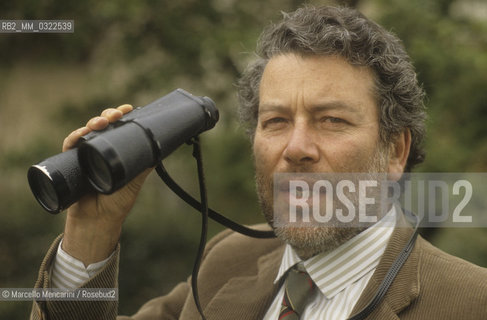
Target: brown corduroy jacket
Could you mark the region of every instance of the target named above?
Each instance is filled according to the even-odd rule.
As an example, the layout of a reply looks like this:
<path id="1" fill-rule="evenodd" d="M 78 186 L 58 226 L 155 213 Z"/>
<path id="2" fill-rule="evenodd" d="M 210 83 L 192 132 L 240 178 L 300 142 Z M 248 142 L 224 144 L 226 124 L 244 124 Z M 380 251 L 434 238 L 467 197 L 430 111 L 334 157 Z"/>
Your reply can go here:
<path id="1" fill-rule="evenodd" d="M 414 248 L 383 300 L 367 319 L 426 319 L 431 320 L 438 319 L 487 319 L 487 270 L 447 254 L 436 248 L 419 236 Z M 227 230 L 214 237 L 208 244 L 206 253 L 199 274 L 199 291 L 200 301 L 207 319 L 212 320 L 222 319 L 227 320 L 262 319 L 279 288 L 274 283 L 280 264 L 284 247 L 278 239 L 257 240 L 240 235 Z M 150 300 L 132 317 L 118 316 L 118 320 L 200 319 L 192 295 L 190 281 L 178 285 L 168 295 Z M 31 320 L 46 319 L 54 320 L 61 319 L 116 319 L 118 302 L 94 301 L 40 301 L 34 303 Z M 393 261 L 409 239 L 413 229 L 400 227 L 394 231 L 384 254 L 374 274 L 354 308 L 352 314 L 358 312 L 370 301 Z M 89 288 L 113 288 L 117 286 L 119 247 L 116 254 L 96 276 L 83 286 Z M 60 237 L 53 244 L 42 264 L 36 288 L 49 288 L 49 266 L 56 252 Z"/>

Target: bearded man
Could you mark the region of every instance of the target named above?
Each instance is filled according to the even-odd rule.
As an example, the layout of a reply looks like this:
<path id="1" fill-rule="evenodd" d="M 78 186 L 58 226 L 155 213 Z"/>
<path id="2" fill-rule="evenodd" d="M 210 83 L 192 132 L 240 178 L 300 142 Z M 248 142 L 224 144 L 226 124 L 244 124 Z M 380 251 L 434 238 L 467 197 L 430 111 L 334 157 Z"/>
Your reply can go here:
<path id="1" fill-rule="evenodd" d="M 305 178 L 310 174 L 331 173 L 386 173 L 398 178 L 424 159 L 421 145 L 424 135 L 425 108 L 423 102 L 424 93 L 418 84 L 413 66 L 399 39 L 353 9 L 328 7 L 305 7 L 284 16 L 282 21 L 268 27 L 260 37 L 256 60 L 247 69 L 239 82 L 240 116 L 252 139 L 258 193 L 262 211 L 278 239 L 256 240 L 226 230 L 209 241 L 199 274 L 199 293 L 202 309 L 207 319 L 479 319 L 487 317 L 487 271 L 439 250 L 420 237 L 415 241 L 413 228 L 407 226 L 401 210 L 393 207 L 385 213 L 371 212 L 377 222 L 366 227 L 325 224 L 308 226 L 283 222 L 288 210 L 274 210 L 276 197 L 289 203 L 289 188 L 274 183 L 276 176 L 288 173 Z M 119 240 L 122 225 L 148 172 L 146 172 L 112 196 L 92 195 L 85 197 L 69 209 L 64 235 L 55 240 L 42 265 L 37 287 L 116 288 L 118 270 Z M 117 303 L 112 301 L 39 301 L 34 303 L 31 319 L 116 319 Z M 189 280 L 175 287 L 168 295 L 151 300 L 132 316 L 118 319 L 199 319 L 200 315 L 195 305 Z M 100 130 L 132 109 L 125 105 L 115 109 L 108 109 L 68 136 L 63 145 L 65 150 L 74 147 L 80 137 L 93 130 Z M 395 223 L 393 228 L 384 224 L 386 216 Z M 395 268 L 397 256 L 401 258 L 400 268 Z M 384 287 L 392 272 L 394 280 Z M 301 211 L 297 216 L 301 220 L 304 216 Z"/>

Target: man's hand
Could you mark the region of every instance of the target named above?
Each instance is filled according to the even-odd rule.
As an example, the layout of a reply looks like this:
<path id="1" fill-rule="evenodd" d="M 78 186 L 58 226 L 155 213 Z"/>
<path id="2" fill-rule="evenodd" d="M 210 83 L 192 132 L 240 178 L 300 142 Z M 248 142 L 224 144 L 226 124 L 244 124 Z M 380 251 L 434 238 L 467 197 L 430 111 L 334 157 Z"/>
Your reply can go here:
<path id="1" fill-rule="evenodd" d="M 68 209 L 63 242 L 62 247 L 67 253 L 81 261 L 86 265 L 103 260 L 113 252 L 119 239 L 123 223 L 134 204 L 139 191 L 151 169 L 148 169 L 141 174 L 128 184 L 111 195 L 106 195 L 95 193 L 87 194 Z M 92 131 L 105 129 L 109 124 L 118 120 L 134 108 L 130 105 L 123 105 L 116 108 L 110 108 L 103 111 L 100 116 L 90 119 L 85 126 L 74 131 L 63 141 L 63 152 L 75 147 L 80 137 Z"/>

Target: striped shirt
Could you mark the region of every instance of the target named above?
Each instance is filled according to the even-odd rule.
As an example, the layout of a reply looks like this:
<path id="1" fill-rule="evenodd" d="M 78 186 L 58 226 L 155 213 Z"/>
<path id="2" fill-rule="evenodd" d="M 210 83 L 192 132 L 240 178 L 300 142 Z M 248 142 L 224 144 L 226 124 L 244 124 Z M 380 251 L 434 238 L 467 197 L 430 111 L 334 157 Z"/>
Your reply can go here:
<path id="1" fill-rule="evenodd" d="M 100 271 L 106 263 L 111 257 L 111 256 L 104 260 L 96 263 L 91 264 L 86 267 L 82 262 L 72 257 L 61 248 L 62 240 L 58 247 L 56 257 L 51 270 L 51 286 L 54 288 L 69 289 L 73 289 L 81 287 L 86 282 Z"/>
<path id="2" fill-rule="evenodd" d="M 354 237 L 333 251 L 317 255 L 303 262 L 291 247 L 286 245 L 281 264 L 275 283 L 279 282 L 289 269 L 298 263 L 298 268 L 308 273 L 318 289 L 306 307 L 302 318 L 309 320 L 317 319 L 324 320 L 329 319 L 336 320 L 348 318 L 352 310 L 373 274 L 384 252 L 395 225 L 396 211 L 394 207 L 388 214 L 375 224 Z M 284 286 L 282 286 L 266 314 L 263 320 L 278 320 L 284 293 Z"/>

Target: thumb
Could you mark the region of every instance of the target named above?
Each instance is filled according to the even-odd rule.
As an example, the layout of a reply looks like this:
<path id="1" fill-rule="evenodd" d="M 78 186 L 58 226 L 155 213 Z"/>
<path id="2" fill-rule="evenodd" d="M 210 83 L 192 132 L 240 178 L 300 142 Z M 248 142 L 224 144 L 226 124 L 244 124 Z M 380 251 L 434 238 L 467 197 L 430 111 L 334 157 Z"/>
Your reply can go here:
<path id="1" fill-rule="evenodd" d="M 128 183 L 126 187 L 133 193 L 136 194 L 140 191 L 141 188 L 149 174 L 153 171 L 154 168 L 148 168 L 138 175 L 138 176 Z"/>
<path id="2" fill-rule="evenodd" d="M 125 213 L 126 216 L 132 208 L 135 203 L 136 198 L 144 183 L 147 177 L 151 172 L 154 168 L 150 168 L 145 170 L 141 173 L 135 178 L 117 192 L 117 197 L 118 201 L 116 201 L 116 205 L 120 211 Z"/>

